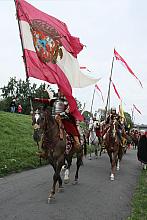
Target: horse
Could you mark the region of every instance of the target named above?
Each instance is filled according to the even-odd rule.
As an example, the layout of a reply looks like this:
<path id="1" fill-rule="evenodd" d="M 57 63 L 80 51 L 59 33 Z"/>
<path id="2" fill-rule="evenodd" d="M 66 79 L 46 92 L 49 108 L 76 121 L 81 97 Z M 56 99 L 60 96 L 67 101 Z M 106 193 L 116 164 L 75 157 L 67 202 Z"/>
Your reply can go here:
<path id="1" fill-rule="evenodd" d="M 132 142 L 133 149 L 135 149 L 136 151 L 138 144 L 139 140 L 139 136 L 138 132 L 134 131 L 136 132 L 132 132 L 131 134 Z"/>
<path id="2" fill-rule="evenodd" d="M 64 132 L 64 136 L 62 141 L 60 138 L 60 133 L 59 126 L 57 122 L 48 109 L 44 109 L 46 110 L 40 111 L 40 114 L 36 113 L 33 114 L 32 119 L 32 124 L 34 128 L 34 133 L 33 137 L 38 137 L 38 139 L 37 140 L 41 142 L 41 146 L 40 147 L 44 150 L 46 157 L 47 160 L 48 158 L 49 163 L 53 168 L 54 169 L 53 180 L 53 184 L 48 196 L 48 203 L 50 203 L 54 198 L 55 200 L 55 190 L 57 182 L 59 183 L 59 191 L 63 191 L 64 188 L 62 184 L 62 179 L 60 174 L 62 168 L 65 164 L 65 160 L 67 160 L 68 168 L 69 169 L 71 165 L 73 155 L 76 151 L 72 149 L 67 155 L 66 149 L 67 151 L 67 139 L 65 131 Z M 80 153 L 78 151 L 77 156 L 77 168 L 75 176 L 75 181 L 77 184 L 78 180 L 78 174 L 79 168 L 81 164 L 82 158 Z M 36 131 L 36 127 L 40 130 Z M 39 127 L 35 125 L 38 123 Z"/>
<path id="3" fill-rule="evenodd" d="M 89 139 L 90 153 L 89 157 L 90 161 L 92 157 L 91 156 L 92 150 L 92 146 L 94 146 L 95 158 L 96 160 L 98 157 L 98 152 L 100 149 L 100 145 L 99 140 L 96 134 L 96 130 L 94 129 L 96 129 L 94 123 L 90 123 L 89 128 Z"/>
<path id="4" fill-rule="evenodd" d="M 114 180 L 115 178 L 115 171 L 120 169 L 120 162 L 122 158 L 123 154 L 123 151 L 122 146 L 119 139 L 117 132 L 117 121 L 115 120 L 111 120 L 109 124 L 109 125 L 106 126 L 106 132 L 104 136 L 104 141 L 105 145 L 110 161 L 111 165 L 111 169 L 110 180 Z"/>
<path id="5" fill-rule="evenodd" d="M 104 126 L 105 124 L 102 122 L 99 123 L 98 122 L 95 131 L 96 129 L 96 136 L 98 137 L 99 145 L 99 151 L 100 151 L 99 155 L 100 157 L 103 151 L 105 154 L 105 146 L 103 140 Z"/>

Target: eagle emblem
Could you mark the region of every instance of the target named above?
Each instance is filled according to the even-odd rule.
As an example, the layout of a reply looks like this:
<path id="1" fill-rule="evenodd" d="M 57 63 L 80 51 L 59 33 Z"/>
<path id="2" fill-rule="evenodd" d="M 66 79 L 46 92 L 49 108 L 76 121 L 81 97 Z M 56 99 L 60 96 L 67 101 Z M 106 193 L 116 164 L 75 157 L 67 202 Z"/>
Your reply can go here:
<path id="1" fill-rule="evenodd" d="M 32 21 L 31 26 L 31 32 L 33 37 L 33 41 L 34 45 L 37 55 L 39 58 L 43 63 L 47 63 L 51 62 L 56 65 L 57 59 L 59 56 L 61 60 L 63 56 L 61 37 L 55 28 L 48 24 L 48 23 L 41 20 L 36 19 Z"/>

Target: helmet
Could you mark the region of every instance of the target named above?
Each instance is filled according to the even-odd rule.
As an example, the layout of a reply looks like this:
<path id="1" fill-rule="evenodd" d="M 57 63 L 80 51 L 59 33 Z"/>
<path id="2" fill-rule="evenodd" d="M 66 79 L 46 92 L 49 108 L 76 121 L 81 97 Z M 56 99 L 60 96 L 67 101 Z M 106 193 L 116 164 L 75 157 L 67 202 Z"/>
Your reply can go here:
<path id="1" fill-rule="evenodd" d="M 116 113 L 116 108 L 114 107 L 111 108 L 111 113 Z"/>
<path id="2" fill-rule="evenodd" d="M 113 107 L 112 106 L 111 111 L 116 111 L 116 109 L 117 108 Z"/>
<path id="3" fill-rule="evenodd" d="M 64 102 L 61 100 L 56 100 L 53 105 L 52 111 L 52 115 L 60 114 L 60 113 L 64 112 L 65 108 Z"/>

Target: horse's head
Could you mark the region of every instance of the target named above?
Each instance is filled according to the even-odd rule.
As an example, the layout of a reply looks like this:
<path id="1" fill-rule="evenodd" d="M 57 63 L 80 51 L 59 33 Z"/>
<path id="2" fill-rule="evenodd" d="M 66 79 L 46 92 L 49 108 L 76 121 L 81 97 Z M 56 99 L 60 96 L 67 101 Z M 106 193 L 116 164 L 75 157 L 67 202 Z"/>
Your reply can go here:
<path id="1" fill-rule="evenodd" d="M 89 126 L 89 132 L 93 130 L 94 126 L 93 123 L 90 123 Z"/>
<path id="2" fill-rule="evenodd" d="M 32 118 L 32 124 L 34 131 L 33 137 L 34 139 L 37 143 L 37 145 L 40 140 L 41 140 L 42 130 L 44 120 L 44 116 L 42 112 L 37 109 L 34 113 L 33 111 Z"/>
<path id="3" fill-rule="evenodd" d="M 112 120 L 110 122 L 110 133 L 111 133 L 113 138 L 115 138 L 117 129 L 117 123 L 116 119 Z"/>

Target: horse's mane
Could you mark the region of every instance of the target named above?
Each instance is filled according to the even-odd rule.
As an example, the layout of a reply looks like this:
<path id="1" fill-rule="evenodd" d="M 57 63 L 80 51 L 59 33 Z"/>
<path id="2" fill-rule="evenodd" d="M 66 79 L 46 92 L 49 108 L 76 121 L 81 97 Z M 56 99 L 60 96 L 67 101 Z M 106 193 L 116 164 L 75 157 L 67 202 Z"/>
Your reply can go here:
<path id="1" fill-rule="evenodd" d="M 59 140 L 59 128 L 57 123 L 55 119 L 51 114 L 51 113 L 48 109 L 44 109 L 46 110 L 43 112 L 44 117 L 43 120 L 43 134 L 42 143 L 42 147 L 47 149 L 52 148 L 54 148 L 57 143 Z"/>

